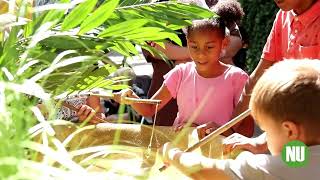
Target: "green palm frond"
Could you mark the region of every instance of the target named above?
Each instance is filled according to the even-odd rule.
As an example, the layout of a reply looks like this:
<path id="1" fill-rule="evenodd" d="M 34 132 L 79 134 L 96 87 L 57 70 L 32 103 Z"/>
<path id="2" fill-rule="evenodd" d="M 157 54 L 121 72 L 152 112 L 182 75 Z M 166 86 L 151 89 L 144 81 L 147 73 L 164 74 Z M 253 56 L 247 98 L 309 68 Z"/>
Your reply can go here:
<path id="1" fill-rule="evenodd" d="M 144 4 L 137 4 L 143 1 L 126 1 L 110 0 L 106 1 L 96 9 L 93 8 L 97 4 L 97 0 L 87 0 L 77 4 L 72 4 L 67 0 L 65 0 L 56 6 L 57 9 L 46 7 L 50 10 L 42 10 L 33 15 L 36 21 L 29 22 L 24 30 L 30 32 L 19 40 L 18 48 L 4 48 L 4 51 L 9 52 L 11 57 L 20 58 L 11 54 L 19 54 L 15 51 L 21 52 L 21 63 L 26 64 L 31 62 L 29 61 L 38 62 L 31 66 L 33 70 L 27 70 L 29 78 L 34 72 L 42 73 L 51 62 L 62 52 L 69 50 L 75 50 L 77 53 L 68 58 L 74 58 L 84 55 L 90 57 L 88 61 L 84 62 L 78 62 L 52 71 L 50 77 L 40 80 L 47 90 L 62 89 L 66 88 L 59 88 L 66 84 L 72 85 L 80 79 L 86 79 L 84 70 L 92 68 L 95 63 L 101 59 L 105 59 L 105 53 L 113 50 L 127 57 L 139 54 L 134 45 L 138 45 L 154 54 L 158 54 L 159 52 L 147 46 L 145 41 L 155 41 L 159 43 L 169 39 L 176 43 L 181 45 L 181 42 L 174 30 L 190 24 L 192 19 L 207 18 L 213 16 L 212 12 L 194 5 L 187 5 L 175 2 Z M 11 38 L 10 42 L 14 41 L 18 34 L 14 34 Z M 135 3 L 137 5 L 122 6 L 129 2 Z M 64 76 L 64 84 L 58 79 Z M 17 71 L 8 68 L 14 75 Z M 117 7 L 120 2 L 121 6 Z M 17 44 L 10 45 L 16 46 Z"/>
<path id="2" fill-rule="evenodd" d="M 7 18 L 0 18 L 0 138 L 1 145 L 0 156 L 0 179 L 35 179 L 41 177 L 45 179 L 53 178 L 53 174 L 45 174 L 49 169 L 62 174 L 69 173 L 64 168 L 70 166 L 58 165 L 54 169 L 51 161 L 57 161 L 52 155 L 58 155 L 63 151 L 65 156 L 67 151 L 49 132 L 41 132 L 44 141 L 37 144 L 28 145 L 31 139 L 28 129 L 38 122 L 45 128 L 50 129 L 49 121 L 45 121 L 38 109 L 34 107 L 39 99 L 47 100 L 58 94 L 76 92 L 97 88 L 102 88 L 110 90 L 116 90 L 128 87 L 126 83 L 130 78 L 122 76 L 118 77 L 111 76 L 120 67 L 110 60 L 106 54 L 111 51 L 116 51 L 126 57 L 139 54 L 135 46 L 139 45 L 153 54 L 159 54 L 164 58 L 164 54 L 147 45 L 146 41 L 155 41 L 161 45 L 169 39 L 178 44 L 182 44 L 174 31 L 190 24 L 193 19 L 208 18 L 215 15 L 209 11 L 193 5 L 190 6 L 174 2 L 145 4 L 146 0 L 106 0 L 101 4 L 95 0 L 74 1 L 62 0 L 59 3 L 37 7 L 33 10 L 32 19 L 27 20 L 23 17 Z M 46 160 L 43 161 L 42 166 L 34 161 L 39 152 L 43 153 Z M 70 164 L 72 160 L 66 156 L 58 158 L 60 162 Z M 50 148 L 49 144 L 55 144 L 55 148 Z M 50 114 L 54 114 L 54 110 L 50 109 Z M 49 152 L 43 152 L 44 147 Z M 54 160 L 48 160 L 48 156 Z"/>

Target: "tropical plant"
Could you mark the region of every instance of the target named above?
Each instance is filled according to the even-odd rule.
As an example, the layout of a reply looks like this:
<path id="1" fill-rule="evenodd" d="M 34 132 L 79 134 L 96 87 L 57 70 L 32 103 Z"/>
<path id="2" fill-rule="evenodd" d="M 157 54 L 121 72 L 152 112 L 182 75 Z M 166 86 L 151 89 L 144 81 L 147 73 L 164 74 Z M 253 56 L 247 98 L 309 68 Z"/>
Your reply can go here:
<path id="1" fill-rule="evenodd" d="M 152 53 L 160 53 L 147 45 L 145 41 L 154 41 L 163 46 L 163 42 L 167 39 L 182 44 L 174 31 L 190 24 L 192 19 L 208 18 L 213 15 L 210 11 L 191 5 L 187 5 L 174 2 L 140 4 L 146 1 L 124 0 L 108 0 L 102 3 L 95 0 L 74 1 L 62 0 L 58 3 L 33 8 L 28 7 L 27 1 L 22 1 L 21 6 L 8 8 L 15 10 L 15 14 L 10 13 L 0 14 L 0 141 L 1 145 L 0 154 L 0 179 L 51 179 L 72 177 L 77 176 L 83 178 L 93 175 L 87 174 L 83 167 L 73 161 L 61 142 L 55 138 L 55 133 L 51 126 L 54 121 L 54 110 L 50 111 L 51 115 L 47 122 L 36 106 L 39 99 L 43 100 L 50 109 L 54 109 L 55 103 L 52 98 L 62 93 L 68 93 L 90 89 L 98 87 L 110 90 L 127 87 L 117 83 L 125 77 L 105 78 L 118 69 L 118 65 L 108 58 L 107 52 L 115 51 L 128 58 L 139 53 L 134 46 L 138 45 Z M 41 142 L 33 142 L 30 132 L 37 132 L 42 138 Z M 43 156 L 42 161 L 37 160 L 39 151 Z"/>
<path id="2" fill-rule="evenodd" d="M 247 32 L 248 32 L 249 44 L 247 55 L 246 65 L 249 72 L 252 72 L 255 68 L 260 60 L 264 44 L 266 43 L 269 34 L 274 20 L 277 12 L 279 9 L 273 1 L 255 0 L 239 0 L 244 10 L 246 15 L 242 21 L 242 25 Z M 266 9 L 265 11 L 261 11 L 261 9 Z"/>

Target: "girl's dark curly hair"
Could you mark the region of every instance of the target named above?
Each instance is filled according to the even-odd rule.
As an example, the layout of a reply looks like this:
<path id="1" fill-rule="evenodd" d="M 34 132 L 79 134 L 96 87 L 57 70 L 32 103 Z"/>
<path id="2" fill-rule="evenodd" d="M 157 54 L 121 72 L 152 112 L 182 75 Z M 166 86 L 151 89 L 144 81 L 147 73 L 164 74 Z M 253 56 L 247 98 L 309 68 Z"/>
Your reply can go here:
<path id="1" fill-rule="evenodd" d="M 226 29 L 225 31 L 226 25 L 229 29 L 228 25 L 229 25 L 236 22 L 241 20 L 244 15 L 244 13 L 240 3 L 236 0 L 219 0 L 216 5 L 214 5 L 211 9 L 211 10 L 216 13 L 220 17 L 214 17 L 210 19 L 201 20 L 197 20 L 193 21 L 191 26 L 188 27 L 183 29 L 183 31 L 187 36 L 191 31 L 196 30 L 209 28 L 207 29 L 218 29 L 221 34 L 223 38 L 226 34 Z"/>
<path id="2" fill-rule="evenodd" d="M 242 8 L 240 3 L 236 0 L 219 0 L 217 4 L 212 7 L 211 6 L 211 10 L 217 14 L 228 24 L 231 22 L 238 22 L 242 19 L 245 14 Z"/>
<path id="3" fill-rule="evenodd" d="M 222 18 L 217 17 L 213 17 L 215 18 L 200 20 L 194 20 L 192 23 L 192 25 L 187 27 L 183 29 L 183 31 L 186 35 L 187 36 L 192 31 L 202 29 L 207 29 L 218 30 L 221 36 L 221 37 L 225 37 L 226 31 L 225 33 L 226 26 L 223 20 L 220 19 Z"/>

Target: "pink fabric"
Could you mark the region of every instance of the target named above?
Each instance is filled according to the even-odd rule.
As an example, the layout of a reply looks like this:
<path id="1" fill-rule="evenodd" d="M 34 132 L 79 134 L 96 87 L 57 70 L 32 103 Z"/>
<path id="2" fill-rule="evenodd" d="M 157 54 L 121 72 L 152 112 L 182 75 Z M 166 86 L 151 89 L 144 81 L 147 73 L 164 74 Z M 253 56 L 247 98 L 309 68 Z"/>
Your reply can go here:
<path id="1" fill-rule="evenodd" d="M 318 0 L 312 7 L 305 12 L 297 16 L 293 11 L 284 11 L 280 10 L 277 15 L 267 41 L 263 49 L 262 58 L 271 61 L 280 61 L 284 59 L 299 59 L 303 58 L 316 59 L 320 59 L 320 0 Z"/>
<path id="2" fill-rule="evenodd" d="M 196 117 L 193 123 L 200 125 L 212 121 L 220 125 L 222 125 L 229 121 L 232 115 L 233 111 L 239 100 L 243 88 L 248 78 L 247 74 L 239 68 L 230 65 L 230 66 L 221 76 L 214 78 L 204 78 L 197 73 L 194 62 L 190 62 L 178 65 L 172 70 L 164 76 L 165 81 L 163 81 L 173 97 L 177 99 L 178 108 L 179 110 L 176 118 L 174 124 L 176 126 L 186 123 L 195 112 L 208 92 L 208 98 L 203 109 L 199 113 Z"/>

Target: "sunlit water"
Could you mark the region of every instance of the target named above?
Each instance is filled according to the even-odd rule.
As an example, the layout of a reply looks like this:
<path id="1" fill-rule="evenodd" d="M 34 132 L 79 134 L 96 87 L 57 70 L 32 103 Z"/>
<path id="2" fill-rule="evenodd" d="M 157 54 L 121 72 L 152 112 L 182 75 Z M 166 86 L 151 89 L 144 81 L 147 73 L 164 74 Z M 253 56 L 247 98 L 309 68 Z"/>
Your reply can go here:
<path id="1" fill-rule="evenodd" d="M 117 124 L 103 123 L 103 124 L 87 126 L 86 129 L 74 134 L 71 140 L 66 146 L 69 152 L 73 152 L 83 148 L 94 147 L 101 147 L 97 151 L 76 156 L 73 159 L 84 167 L 90 172 L 104 172 L 116 174 L 122 177 L 143 178 L 143 179 L 147 178 L 158 179 L 169 176 L 171 178 L 176 177 L 180 179 L 183 178 L 187 178 L 180 173 L 173 167 L 168 168 L 162 172 L 158 171 L 163 165 L 161 158 L 157 153 L 160 147 L 165 143 L 175 141 L 178 137 L 180 140 L 175 144 L 183 150 L 199 141 L 193 127 L 186 131 L 187 133 L 180 136 L 170 127 L 155 126 L 155 127 L 136 124 Z M 222 159 L 222 139 L 221 135 L 211 142 L 195 152 L 214 158 Z M 53 127 L 57 133 L 56 137 L 62 141 L 76 131 L 76 125 L 62 125 Z M 114 145 L 114 138 L 117 131 L 121 131 L 118 145 Z M 150 144 L 150 138 L 153 133 L 153 137 Z"/>

